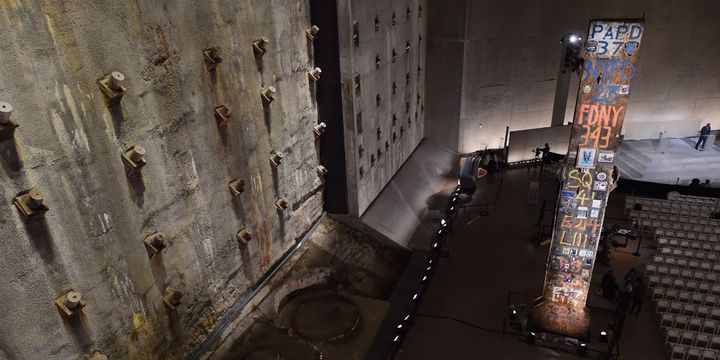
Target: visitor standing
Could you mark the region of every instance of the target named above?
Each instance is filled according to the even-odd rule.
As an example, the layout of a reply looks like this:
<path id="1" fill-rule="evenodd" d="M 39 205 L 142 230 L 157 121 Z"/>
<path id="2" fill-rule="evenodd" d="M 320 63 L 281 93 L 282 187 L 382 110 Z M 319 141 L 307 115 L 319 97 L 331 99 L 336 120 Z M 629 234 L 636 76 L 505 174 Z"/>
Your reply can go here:
<path id="1" fill-rule="evenodd" d="M 696 150 L 704 150 L 705 145 L 707 138 L 711 131 L 711 127 L 709 122 L 703 127 L 702 127 L 700 131 L 700 135 L 695 147 Z M 702 145 L 701 149 L 697 149 L 701 144 L 702 142 Z"/>

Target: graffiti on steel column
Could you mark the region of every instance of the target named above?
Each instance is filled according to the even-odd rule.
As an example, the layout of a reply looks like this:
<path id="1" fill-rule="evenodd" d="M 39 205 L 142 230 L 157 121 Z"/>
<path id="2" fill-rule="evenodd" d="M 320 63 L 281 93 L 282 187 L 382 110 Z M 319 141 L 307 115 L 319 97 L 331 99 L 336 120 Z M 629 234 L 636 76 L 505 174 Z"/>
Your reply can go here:
<path id="1" fill-rule="evenodd" d="M 641 40 L 644 30 L 641 23 L 617 21 L 593 21 L 590 25 L 584 53 L 584 62 L 566 166 L 563 171 L 563 183 L 558 201 L 544 288 L 545 304 L 540 308 L 541 324 L 544 330 L 580 338 L 587 334 L 589 326 L 589 313 L 585 309 L 607 201 L 613 182 L 612 178 L 615 155 L 626 111 L 631 82 L 636 73 L 636 65 Z"/>

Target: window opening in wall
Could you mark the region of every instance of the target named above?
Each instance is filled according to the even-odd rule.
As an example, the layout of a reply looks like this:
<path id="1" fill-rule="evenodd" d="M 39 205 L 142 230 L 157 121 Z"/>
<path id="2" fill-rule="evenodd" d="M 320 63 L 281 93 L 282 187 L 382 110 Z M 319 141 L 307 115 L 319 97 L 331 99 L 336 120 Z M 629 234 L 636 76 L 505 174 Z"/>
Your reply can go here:
<path id="1" fill-rule="evenodd" d="M 377 151 L 377 157 L 379 161 L 383 153 L 382 152 L 380 148 L 378 148 Z"/>
<path id="2" fill-rule="evenodd" d="M 397 134 L 398 133 L 394 132 L 392 134 L 392 139 L 393 143 L 395 143 L 397 139 Z"/>
<path id="3" fill-rule="evenodd" d="M 362 158 L 364 153 L 364 149 L 361 144 L 358 149 L 358 152 L 359 158 Z"/>
<path id="4" fill-rule="evenodd" d="M 392 95 L 396 95 L 397 87 L 396 82 L 392 82 Z"/>
<path id="5" fill-rule="evenodd" d="M 422 42 L 423 38 L 421 34 L 419 34 L 418 39 L 419 44 Z"/>
<path id="6" fill-rule="evenodd" d="M 382 132 L 380 128 L 377 128 L 376 132 L 377 134 L 377 140 L 381 140 Z"/>
<path id="7" fill-rule="evenodd" d="M 405 45 L 406 53 L 410 53 L 409 52 L 411 48 L 411 45 L 409 41 L 406 41 L 406 47 Z"/>
<path id="8" fill-rule="evenodd" d="M 354 87 L 356 95 L 361 95 L 361 82 L 360 75 L 356 75 L 354 78 Z"/>
<path id="9" fill-rule="evenodd" d="M 386 151 L 388 151 L 390 146 L 388 141 L 385 141 L 385 147 Z"/>
<path id="10" fill-rule="evenodd" d="M 409 113 L 410 107 L 410 103 L 408 102 L 406 102 L 406 110 L 405 108 L 406 113 Z"/>
<path id="11" fill-rule="evenodd" d="M 375 163 L 375 154 L 371 154 L 370 163 L 371 161 L 371 168 L 374 167 Z"/>
<path id="12" fill-rule="evenodd" d="M 375 32 L 378 32 L 380 29 L 380 21 L 378 17 L 376 15 L 374 22 L 375 28 Z"/>
<path id="13" fill-rule="evenodd" d="M 380 107 L 381 101 L 382 100 L 380 95 L 378 93 L 376 96 L 376 107 Z"/>
<path id="14" fill-rule="evenodd" d="M 392 63 L 395 63 L 397 58 L 397 53 L 394 48 L 392 51 Z"/>
<path id="15" fill-rule="evenodd" d="M 393 114 L 392 117 L 392 126 L 395 126 L 397 122 L 397 118 L 396 114 Z"/>
<path id="16" fill-rule="evenodd" d="M 353 45 L 356 47 L 360 46 L 359 45 L 359 23 L 358 21 L 354 21 L 353 24 Z"/>
<path id="17" fill-rule="evenodd" d="M 411 117 L 408 117 L 407 120 L 408 128 L 412 125 L 412 121 Z"/>
<path id="18" fill-rule="evenodd" d="M 410 74 L 408 71 L 406 74 L 406 86 L 408 86 L 410 82 Z"/>
<path id="19" fill-rule="evenodd" d="M 418 18 L 421 18 L 422 16 L 422 10 L 423 12 L 422 6 L 420 3 L 418 6 Z"/>
<path id="20" fill-rule="evenodd" d="M 364 168 L 361 166 L 359 169 L 359 175 L 360 179 L 363 179 L 364 175 Z"/>
<path id="21" fill-rule="evenodd" d="M 421 98 L 420 94 L 417 94 L 416 97 L 416 102 L 419 106 Z"/>
<path id="22" fill-rule="evenodd" d="M 375 62 L 375 66 L 376 70 L 380 68 L 382 61 L 379 55 L 376 55 Z"/>
<path id="23" fill-rule="evenodd" d="M 358 134 L 362 133 L 363 131 L 362 113 L 360 111 L 356 116 L 356 130 Z"/>
<path id="24" fill-rule="evenodd" d="M 419 120 L 418 119 L 418 115 L 419 116 L 417 111 L 415 111 L 415 121 Z"/>
<path id="25" fill-rule="evenodd" d="M 404 135 L 404 131 L 405 131 L 403 126 L 401 126 L 400 129 L 400 136 L 402 137 Z"/>
<path id="26" fill-rule="evenodd" d="M 408 6 L 406 10 L 406 20 L 410 20 L 411 14 L 411 10 L 409 6 Z"/>
<path id="27" fill-rule="evenodd" d="M 394 12 L 392 13 L 391 22 L 392 26 L 395 26 L 396 24 L 396 13 Z"/>
<path id="28" fill-rule="evenodd" d="M 419 65 L 417 69 L 418 75 L 418 77 L 421 73 L 422 69 Z"/>

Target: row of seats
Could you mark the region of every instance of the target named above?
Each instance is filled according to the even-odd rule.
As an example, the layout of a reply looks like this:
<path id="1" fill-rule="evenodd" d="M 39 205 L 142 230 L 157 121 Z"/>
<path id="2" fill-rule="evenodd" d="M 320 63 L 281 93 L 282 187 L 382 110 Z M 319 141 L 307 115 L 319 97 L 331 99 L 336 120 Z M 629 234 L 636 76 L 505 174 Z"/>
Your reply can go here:
<path id="1" fill-rule="evenodd" d="M 689 260 L 682 258 L 676 258 L 672 256 L 668 256 L 655 255 L 653 258 L 653 262 L 658 265 L 666 265 L 672 267 L 676 266 L 682 268 L 687 268 L 695 270 L 714 271 L 712 272 L 720 273 L 720 263 L 712 263 L 707 261 Z"/>
<path id="2" fill-rule="evenodd" d="M 627 196 L 625 199 L 625 203 L 626 207 L 634 207 L 635 204 L 639 204 L 644 207 L 678 207 L 685 208 L 695 206 L 706 208 L 713 208 L 718 206 L 718 198 L 700 197 L 689 198 L 684 196 L 667 199 L 661 199 Z"/>
<path id="3" fill-rule="evenodd" d="M 672 301 L 676 301 L 680 303 L 689 303 L 711 307 L 716 307 L 720 306 L 720 299 L 718 295 L 708 294 L 703 294 L 698 292 L 684 291 L 673 289 L 668 289 L 660 287 L 652 289 L 652 299 L 655 301 L 663 300 Z"/>
<path id="4" fill-rule="evenodd" d="M 682 250 L 684 249 L 669 247 L 662 247 L 658 249 L 657 253 L 663 256 L 672 256 L 676 258 L 676 259 L 683 258 L 689 261 L 693 260 L 713 262 L 717 262 L 718 258 L 717 254 L 713 252 L 698 251 L 690 250 Z"/>
<path id="5" fill-rule="evenodd" d="M 718 206 L 718 199 L 716 198 L 699 196 L 691 195 L 684 195 L 677 192 L 672 192 L 668 193 L 668 200 L 679 202 L 709 205 L 714 206 Z"/>
<path id="6" fill-rule="evenodd" d="M 720 285 L 710 279 L 694 280 L 696 279 L 690 280 L 684 278 L 654 275 L 650 275 L 648 278 L 649 285 L 652 287 L 658 286 L 652 291 L 659 290 L 668 289 L 683 290 L 705 294 L 710 293 L 717 295 L 720 295 Z"/>
<path id="7" fill-rule="evenodd" d="M 633 222 L 639 220 L 659 221 L 660 223 L 667 224 L 667 228 L 675 229 L 677 230 L 696 231 L 701 232 L 697 227 L 707 227 L 705 226 L 715 227 L 720 225 L 720 220 L 711 218 L 706 218 L 693 216 L 671 215 L 653 213 L 640 210 L 632 210 L 627 214 Z"/>
<path id="8" fill-rule="evenodd" d="M 664 247 L 687 249 L 700 250 L 708 252 L 712 251 L 715 252 L 720 252 L 720 242 L 717 242 L 717 237 L 715 237 L 713 241 L 708 241 L 709 239 L 704 240 L 706 241 L 698 240 L 689 240 L 685 238 L 670 238 L 662 237 L 656 239 L 659 248 Z"/>
<path id="9" fill-rule="evenodd" d="M 705 349 L 693 346 L 679 345 L 672 345 L 670 349 L 671 359 L 674 360 L 716 360 L 720 356 L 716 350 Z"/>
<path id="10" fill-rule="evenodd" d="M 692 280 L 699 281 L 704 281 L 712 283 L 717 282 L 720 277 L 719 273 L 713 271 L 695 270 L 684 268 L 662 266 L 658 266 L 652 263 L 646 265 L 646 274 L 648 277 L 656 275 L 673 278 L 680 278 L 688 281 Z"/>
<path id="11" fill-rule="evenodd" d="M 661 317 L 661 325 L 672 327 L 676 325 L 667 325 L 667 321 L 674 321 L 676 315 L 681 315 L 693 317 L 701 319 L 720 320 L 720 308 L 712 308 L 704 305 L 694 304 L 685 304 L 678 301 L 673 301 L 662 299 L 657 301 L 657 311 L 663 313 Z M 663 322 L 663 319 L 668 320 Z"/>
<path id="12" fill-rule="evenodd" d="M 654 232 L 655 238 L 660 237 L 672 237 L 691 240 L 707 241 L 712 242 L 720 242 L 720 234 L 700 232 L 693 231 L 689 232 L 680 230 L 674 230 L 662 228 L 655 228 Z M 715 232 L 717 230 L 711 229 Z"/>

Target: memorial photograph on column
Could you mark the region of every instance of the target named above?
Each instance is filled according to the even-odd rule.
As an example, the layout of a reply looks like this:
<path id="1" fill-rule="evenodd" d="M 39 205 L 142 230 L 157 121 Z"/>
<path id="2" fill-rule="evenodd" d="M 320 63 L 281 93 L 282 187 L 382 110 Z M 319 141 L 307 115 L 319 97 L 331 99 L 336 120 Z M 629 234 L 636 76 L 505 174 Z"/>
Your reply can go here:
<path id="1" fill-rule="evenodd" d="M 583 339 L 588 337 L 590 317 L 586 304 L 607 201 L 612 188 L 615 153 L 618 147 L 628 100 L 644 29 L 642 21 L 632 20 L 594 20 L 590 22 L 583 53 L 583 63 L 568 155 L 562 174 L 562 181 L 555 218 L 543 290 L 543 302 L 534 309 L 532 323 L 542 331 Z"/>

